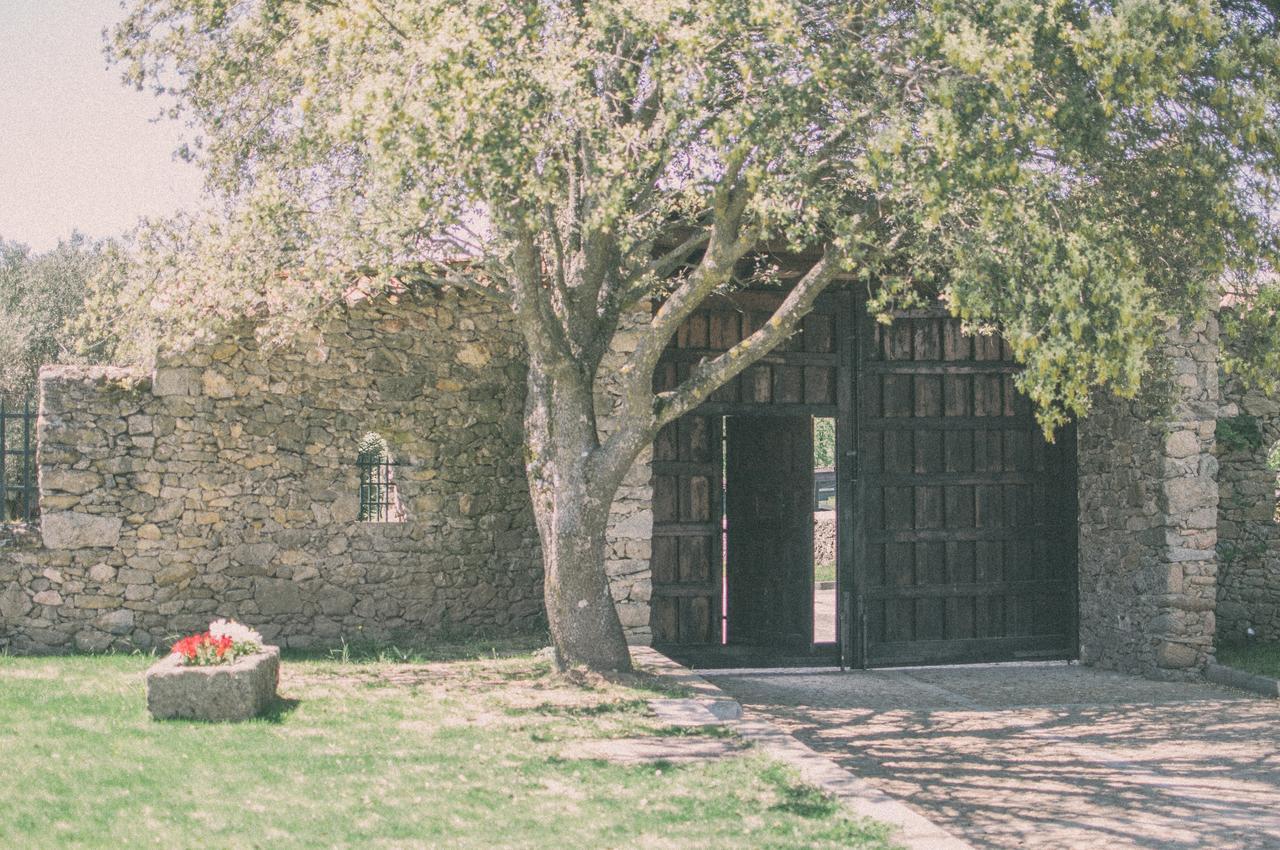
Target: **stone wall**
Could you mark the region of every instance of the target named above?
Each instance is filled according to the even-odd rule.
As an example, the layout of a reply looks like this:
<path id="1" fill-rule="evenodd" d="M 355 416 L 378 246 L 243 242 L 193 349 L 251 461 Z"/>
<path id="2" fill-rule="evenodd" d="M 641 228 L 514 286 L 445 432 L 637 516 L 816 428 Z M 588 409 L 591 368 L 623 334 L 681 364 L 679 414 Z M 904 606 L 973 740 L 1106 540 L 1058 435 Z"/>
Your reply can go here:
<path id="1" fill-rule="evenodd" d="M 1217 564 L 1215 554 L 1218 498 L 1214 438 L 1218 402 L 1217 323 L 1213 317 L 1188 327 L 1172 329 L 1163 350 L 1164 361 L 1138 400 L 1102 399 L 1078 428 L 1079 498 L 1080 661 L 1111 669 L 1169 678 L 1191 675 L 1208 661 L 1214 647 Z"/>
<path id="2" fill-rule="evenodd" d="M 1277 522 L 1277 472 L 1267 465 L 1268 450 L 1280 440 L 1280 400 L 1268 397 L 1224 376 L 1221 431 L 1234 430 L 1234 435 L 1224 434 L 1218 445 L 1220 501 L 1219 506 L 1219 531 L 1218 640 L 1237 643 L 1245 638 L 1246 629 L 1253 628 L 1260 639 L 1280 642 L 1280 526 Z"/>
<path id="3" fill-rule="evenodd" d="M 530 629 L 542 622 L 541 567 L 522 466 L 524 373 L 521 344 L 503 313 L 471 297 L 428 292 L 351 303 L 323 329 L 288 349 L 262 351 L 250 333 L 164 360 L 151 375 L 106 368 L 51 367 L 43 372 L 38 457 L 43 546 L 22 540 L 0 547 L 0 647 L 20 651 L 150 647 L 223 616 L 240 618 L 286 646 L 333 645 L 340 639 L 404 640 L 445 633 Z M 375 430 L 390 443 L 405 523 L 358 522 L 357 440 Z"/>
<path id="4" fill-rule="evenodd" d="M 636 645 L 649 645 L 652 641 L 650 618 L 652 587 L 650 560 L 653 519 L 652 496 L 651 447 L 647 447 L 637 459 L 620 487 L 612 506 L 607 541 L 606 564 L 612 593 L 629 643 Z M 636 350 L 640 327 L 649 321 L 648 310 L 639 310 L 623 317 L 611 349 L 602 363 L 596 394 L 597 410 L 603 413 L 599 423 L 600 432 L 607 436 L 621 399 L 610 379 L 620 374 L 627 360 Z"/>

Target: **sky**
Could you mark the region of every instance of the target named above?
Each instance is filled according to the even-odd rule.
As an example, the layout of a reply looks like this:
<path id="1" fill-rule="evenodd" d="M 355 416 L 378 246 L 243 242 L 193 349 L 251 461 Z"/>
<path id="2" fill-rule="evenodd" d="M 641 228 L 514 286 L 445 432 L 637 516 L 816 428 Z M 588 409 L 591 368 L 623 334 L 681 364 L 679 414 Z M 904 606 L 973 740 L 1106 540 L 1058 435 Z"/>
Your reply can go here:
<path id="1" fill-rule="evenodd" d="M 163 215 L 199 205 L 200 181 L 198 170 L 172 156 L 181 139 L 181 126 L 174 121 L 153 122 L 161 104 L 153 95 L 124 86 L 117 70 L 108 68 L 103 53 L 103 29 L 124 16 L 117 0 L 0 0 L 0 239 L 24 243 L 39 251 L 47 250 L 77 229 L 93 237 L 117 236 L 130 228 L 139 217 Z"/>

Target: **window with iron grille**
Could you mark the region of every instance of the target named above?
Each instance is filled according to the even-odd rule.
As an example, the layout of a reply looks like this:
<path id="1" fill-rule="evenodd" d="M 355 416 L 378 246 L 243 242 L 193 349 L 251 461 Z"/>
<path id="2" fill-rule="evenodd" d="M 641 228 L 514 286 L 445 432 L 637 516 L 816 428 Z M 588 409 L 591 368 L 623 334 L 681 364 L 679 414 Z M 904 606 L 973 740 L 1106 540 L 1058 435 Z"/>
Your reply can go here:
<path id="1" fill-rule="evenodd" d="M 379 434 L 369 432 L 359 442 L 357 462 L 359 477 L 360 508 L 358 518 L 362 522 L 403 522 L 406 516 L 399 500 L 394 476 L 395 468 L 387 443 Z"/>
<path id="2" fill-rule="evenodd" d="M 8 403 L 0 396 L 0 522 L 31 523 L 38 511 L 34 460 L 35 452 L 35 422 L 37 413 L 29 400 L 17 406 Z"/>

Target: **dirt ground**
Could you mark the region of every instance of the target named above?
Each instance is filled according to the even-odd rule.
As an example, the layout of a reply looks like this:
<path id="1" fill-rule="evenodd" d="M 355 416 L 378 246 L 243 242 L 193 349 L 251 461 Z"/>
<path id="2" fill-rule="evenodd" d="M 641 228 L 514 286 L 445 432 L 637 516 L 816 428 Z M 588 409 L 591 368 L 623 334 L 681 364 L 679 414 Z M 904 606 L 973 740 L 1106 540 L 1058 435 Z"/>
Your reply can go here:
<path id="1" fill-rule="evenodd" d="M 1158 682 L 1065 664 L 1016 664 L 849 672 L 705 671 L 705 675 L 753 710 L 771 718 L 809 744 L 978 847 L 1176 850 L 1180 848 L 1280 848 L 1280 701 L 1257 698 L 1207 684 Z"/>

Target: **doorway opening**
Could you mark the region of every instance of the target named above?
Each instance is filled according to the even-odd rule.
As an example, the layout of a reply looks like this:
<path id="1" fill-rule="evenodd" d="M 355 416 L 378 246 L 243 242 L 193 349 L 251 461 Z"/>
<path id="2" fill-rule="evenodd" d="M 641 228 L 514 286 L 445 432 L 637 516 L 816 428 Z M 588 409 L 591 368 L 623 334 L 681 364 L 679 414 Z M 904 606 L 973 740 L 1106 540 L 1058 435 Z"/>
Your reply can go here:
<path id="1" fill-rule="evenodd" d="M 814 625 L 813 643 L 836 643 L 837 555 L 838 550 L 837 493 L 835 463 L 835 419 L 830 417 L 815 417 L 813 421 L 814 439 L 814 581 L 813 585 Z"/>
<path id="2" fill-rule="evenodd" d="M 820 645 L 836 644 L 836 508 L 834 418 L 764 415 L 760 416 L 726 416 L 721 418 L 723 490 L 721 517 L 721 644 L 807 654 Z"/>

